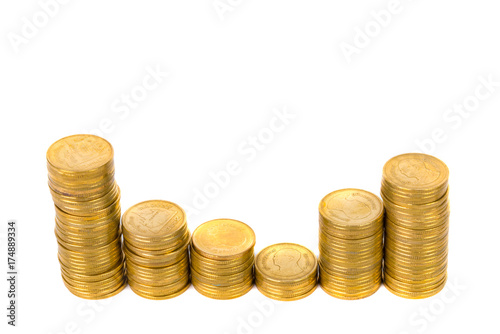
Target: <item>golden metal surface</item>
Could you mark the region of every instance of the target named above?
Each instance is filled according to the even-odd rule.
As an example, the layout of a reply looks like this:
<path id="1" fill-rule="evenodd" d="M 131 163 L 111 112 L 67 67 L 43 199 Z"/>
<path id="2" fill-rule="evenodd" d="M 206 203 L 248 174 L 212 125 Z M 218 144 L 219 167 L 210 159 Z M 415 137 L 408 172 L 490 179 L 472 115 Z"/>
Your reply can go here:
<path id="1" fill-rule="evenodd" d="M 64 283 L 70 292 L 82 298 L 93 299 L 107 298 L 121 291 L 125 285 L 123 258 L 121 247 L 120 210 L 120 190 L 114 179 L 113 147 L 106 140 L 92 135 L 75 135 L 60 139 L 49 147 L 47 154 L 47 163 L 49 187 L 56 209 L 55 234 L 58 244 L 58 256 L 61 267 L 61 273 Z"/>
<path id="2" fill-rule="evenodd" d="M 367 297 L 376 292 L 381 284 L 383 251 L 383 227 L 384 209 L 382 201 L 375 194 L 359 189 L 342 189 L 330 193 L 320 202 L 319 209 L 319 281 L 324 291 L 335 297 L 343 299 L 358 299 Z"/>
<path id="3" fill-rule="evenodd" d="M 199 226 L 193 233 L 193 248 L 201 255 L 207 258 L 218 260 L 227 260 L 239 258 L 255 246 L 255 233 L 249 226 L 239 221 L 230 219 L 217 219 L 205 223 Z"/>
<path id="4" fill-rule="evenodd" d="M 257 255 L 255 265 L 255 283 L 258 289 L 265 295 L 273 299 L 286 301 L 304 298 L 313 292 L 317 284 L 318 268 L 318 262 L 316 256 L 309 250 L 301 245 L 290 243 L 281 243 L 266 247 Z"/>
<path id="5" fill-rule="evenodd" d="M 188 229 L 184 210 L 174 203 L 162 200 L 151 200 L 143 202 L 134 205 L 125 212 L 122 218 L 123 235 L 124 241 L 123 249 L 126 259 L 127 274 L 130 287 L 137 295 L 145 298 L 158 300 L 172 298 L 179 295 L 186 290 L 189 285 L 189 250 L 190 234 Z"/>
<path id="6" fill-rule="evenodd" d="M 191 277 L 194 288 L 200 293 L 210 298 L 217 299 L 231 299 L 239 297 L 248 292 L 253 285 L 254 275 L 253 276 L 255 234 L 249 226 L 239 221 L 228 219 L 216 219 L 200 225 L 193 233 L 191 241 Z"/>
<path id="7" fill-rule="evenodd" d="M 449 219 L 450 209 L 448 197 L 448 167 L 437 158 L 423 154 L 412 153 L 400 155 L 389 160 L 384 167 L 381 190 L 381 194 L 386 209 L 385 234 L 384 283 L 388 290 L 401 297 L 414 299 L 430 297 L 440 291 L 446 282 L 447 270 Z"/>

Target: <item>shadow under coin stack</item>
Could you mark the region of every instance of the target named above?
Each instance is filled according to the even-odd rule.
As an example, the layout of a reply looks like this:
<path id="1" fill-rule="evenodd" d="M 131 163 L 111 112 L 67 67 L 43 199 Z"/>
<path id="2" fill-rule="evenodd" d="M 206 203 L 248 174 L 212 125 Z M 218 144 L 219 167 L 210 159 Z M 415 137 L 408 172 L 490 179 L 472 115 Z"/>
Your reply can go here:
<path id="1" fill-rule="evenodd" d="M 160 200 L 152 200 L 139 203 L 128 209 L 122 217 L 122 224 L 124 240 L 124 249 L 128 281 L 131 289 L 138 295 L 150 299 L 168 299 L 182 294 L 189 286 L 189 259 L 188 248 L 190 240 L 190 234 L 187 227 L 185 211 L 176 204 Z"/>
<path id="2" fill-rule="evenodd" d="M 79 297 L 89 299 L 100 299 L 112 296 L 121 291 L 125 285 L 123 259 L 121 247 L 119 189 L 114 179 L 113 149 L 109 142 L 99 137 L 91 135 L 76 135 L 63 138 L 51 145 L 47 152 L 48 183 L 55 206 L 56 215 L 55 222 L 55 232 L 58 243 L 58 253 L 63 281 L 69 291 Z"/>
<path id="3" fill-rule="evenodd" d="M 228 219 L 217 219 L 205 223 L 199 226 L 193 233 L 191 247 L 191 275 L 194 288 L 203 295 L 215 299 L 231 299 L 239 297 L 250 291 L 253 285 L 253 274 L 254 256 L 255 234 L 249 226 L 239 221 Z"/>
<path id="4" fill-rule="evenodd" d="M 308 249 L 300 245 L 289 243 L 281 243 L 264 248 L 257 256 L 255 262 L 255 282 L 257 287 L 261 293 L 270 298 L 283 301 L 290 301 L 305 298 L 315 291 L 317 283 L 318 269 L 316 256 Z"/>
<path id="5" fill-rule="evenodd" d="M 331 193 L 324 197 L 319 206 L 319 243 L 320 255 L 319 259 L 320 275 L 320 284 L 325 292 L 335 297 L 343 299 L 360 299 L 370 296 L 378 290 L 381 284 L 383 249 L 383 222 L 384 210 L 382 202 L 377 196 L 367 191 L 356 189 L 343 189 Z"/>
<path id="6" fill-rule="evenodd" d="M 449 222 L 448 181 L 449 172 L 447 166 L 440 160 L 432 156 L 414 153 L 397 156 L 388 161 L 384 167 L 381 191 L 386 211 L 385 228 L 385 256 L 384 281 L 388 290 L 401 297 L 416 299 L 429 297 L 437 293 L 444 287 L 447 277 L 448 236 Z"/>

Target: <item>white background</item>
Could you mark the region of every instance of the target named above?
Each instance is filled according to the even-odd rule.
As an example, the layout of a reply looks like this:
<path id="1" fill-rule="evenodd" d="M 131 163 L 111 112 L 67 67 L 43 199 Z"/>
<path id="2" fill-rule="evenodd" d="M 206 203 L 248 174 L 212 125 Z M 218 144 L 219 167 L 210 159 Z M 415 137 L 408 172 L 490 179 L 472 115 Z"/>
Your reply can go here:
<path id="1" fill-rule="evenodd" d="M 3 1 L 0 5 L 0 72 L 1 154 L 0 219 L 2 226 L 1 260 L 6 261 L 5 231 L 8 218 L 19 221 L 19 328 L 6 326 L 6 281 L 0 283 L 2 333 L 80 333 L 138 332 L 143 333 L 263 333 L 319 331 L 333 333 L 441 333 L 445 331 L 485 331 L 497 328 L 498 270 L 498 163 L 500 88 L 499 1 L 459 1 L 401 0 L 398 10 L 379 32 L 370 11 L 387 10 L 390 1 L 305 1 L 223 0 L 231 8 L 220 16 L 211 1 L 68 1 L 44 25 L 24 38 L 26 20 L 43 25 L 40 3 L 33 1 Z M 245 221 L 257 234 L 256 251 L 276 242 L 298 242 L 317 252 L 317 207 L 324 194 L 345 187 L 359 187 L 378 194 L 383 164 L 394 155 L 420 150 L 416 143 L 437 134 L 439 143 L 425 147 L 450 167 L 452 213 L 449 246 L 449 281 L 445 291 L 434 297 L 417 301 L 398 298 L 382 287 L 374 296 L 354 302 L 332 298 L 320 289 L 301 301 L 268 305 L 268 300 L 255 289 L 233 301 L 214 301 L 199 294 L 192 288 L 173 300 L 151 301 L 138 297 L 128 288 L 110 301 L 91 303 L 70 295 L 60 278 L 53 218 L 53 207 L 46 181 L 45 152 L 51 143 L 64 136 L 98 128 L 105 123 L 105 136 L 115 148 L 116 178 L 121 188 L 123 209 L 146 199 L 166 199 L 191 208 L 195 194 L 211 182 L 210 174 L 224 170 L 230 161 L 237 160 L 241 170 L 199 210 L 191 211 L 188 223 L 191 231 L 206 220 L 223 217 Z M 249 136 L 266 135 L 275 110 L 286 110 L 296 116 L 254 155 L 249 152 Z M 149 68 L 170 73 L 127 113 L 121 102 L 122 94 L 138 93 Z M 468 118 L 447 109 L 470 102 Z M 340 47 L 357 44 L 357 53 L 348 60 Z M 357 30 L 374 29 L 365 47 Z M 489 91 L 480 81 L 489 78 L 498 84 Z M 266 305 L 271 311 L 262 313 L 257 305 Z"/>

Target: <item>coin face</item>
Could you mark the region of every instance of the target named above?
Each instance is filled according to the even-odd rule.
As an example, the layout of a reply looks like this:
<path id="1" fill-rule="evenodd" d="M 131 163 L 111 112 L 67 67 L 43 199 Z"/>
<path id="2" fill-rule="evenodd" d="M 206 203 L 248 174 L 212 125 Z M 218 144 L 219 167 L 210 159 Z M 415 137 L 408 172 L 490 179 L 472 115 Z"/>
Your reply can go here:
<path id="1" fill-rule="evenodd" d="M 47 152 L 47 161 L 56 168 L 72 172 L 82 172 L 98 168 L 104 165 L 113 159 L 113 149 L 109 142 L 102 138 L 92 135 L 75 135 L 63 138 L 57 141 L 50 146 Z"/>
<path id="2" fill-rule="evenodd" d="M 269 246 L 263 249 L 258 255 L 256 259 L 256 267 L 265 277 L 279 281 L 291 281 L 300 279 L 308 276 L 314 274 L 317 268 L 317 263 L 316 256 L 309 250 L 303 246 L 291 243 L 282 243 Z"/>
<path id="3" fill-rule="evenodd" d="M 411 189 L 427 189 L 437 187 L 447 181 L 449 174 L 447 166 L 440 160 L 430 155 L 415 153 L 409 153 L 394 157 L 387 162 L 384 167 L 384 177 L 390 179 L 390 181 L 398 186 Z"/>
<path id="4" fill-rule="evenodd" d="M 351 226 L 366 224 L 375 220 L 383 213 L 383 205 L 380 199 L 375 195 L 366 191 L 358 189 L 341 189 L 333 192 L 324 197 L 320 203 L 319 210 L 322 216 L 329 220 Z"/>
<path id="5" fill-rule="evenodd" d="M 161 200 L 151 200 L 149 201 L 141 202 L 129 208 L 123 215 L 122 220 L 123 228 L 129 232 L 140 237 L 151 238 L 165 236 L 173 233 L 181 228 L 184 224 L 186 219 L 184 210 L 174 203 Z"/>
<path id="6" fill-rule="evenodd" d="M 255 235 L 253 230 L 247 225 L 239 221 L 230 219 L 217 219 L 205 223 L 201 225 L 193 232 L 192 241 L 196 250 L 204 255 L 210 255 L 222 258 L 228 258 L 237 256 L 250 250 L 255 244 Z"/>

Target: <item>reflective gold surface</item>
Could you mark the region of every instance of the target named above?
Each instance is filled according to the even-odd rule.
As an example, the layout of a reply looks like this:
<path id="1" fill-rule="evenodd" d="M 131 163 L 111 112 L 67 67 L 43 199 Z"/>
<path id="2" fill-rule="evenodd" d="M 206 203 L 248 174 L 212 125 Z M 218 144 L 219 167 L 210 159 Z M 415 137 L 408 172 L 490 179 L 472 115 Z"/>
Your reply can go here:
<path id="1" fill-rule="evenodd" d="M 136 204 L 127 210 L 122 217 L 122 223 L 124 242 L 123 249 L 125 256 L 129 286 L 136 294 L 145 298 L 157 300 L 172 298 L 181 294 L 189 288 L 189 257 L 188 248 L 190 240 L 190 234 L 187 226 L 186 215 L 183 209 L 174 203 L 161 200 L 151 200 Z"/>
<path id="2" fill-rule="evenodd" d="M 359 189 L 341 189 L 333 192 L 324 197 L 319 206 L 319 247 L 320 251 L 319 264 L 319 279 L 322 289 L 332 296 L 343 299 L 360 299 L 369 296 L 378 290 L 381 284 L 383 249 L 383 224 L 384 210 L 382 202 L 375 194 Z"/>
<path id="3" fill-rule="evenodd" d="M 80 297 L 88 299 L 98 299 L 110 297 L 123 289 L 125 285 L 123 254 L 121 249 L 120 210 L 120 190 L 114 179 L 113 149 L 107 140 L 91 135 L 75 135 L 63 138 L 51 145 L 47 152 L 47 161 L 49 188 L 56 208 L 55 233 L 58 243 L 58 256 L 61 267 L 61 273 L 64 283 L 70 292 Z"/>
<path id="4" fill-rule="evenodd" d="M 291 243 L 281 243 L 266 247 L 257 255 L 255 263 L 255 282 L 258 289 L 265 295 L 273 299 L 285 301 L 301 299 L 312 293 L 316 288 L 318 272 L 318 264 L 315 254 L 303 246 Z"/>
<path id="5" fill-rule="evenodd" d="M 449 172 L 447 166 L 441 161 L 435 157 L 423 154 L 412 153 L 398 156 L 391 159 L 384 165 L 381 192 L 386 210 L 385 227 L 385 242 L 384 283 L 388 290 L 399 296 L 414 299 L 429 297 L 439 292 L 446 285 L 447 273 L 448 240 L 449 222 L 448 180 Z"/>
<path id="6" fill-rule="evenodd" d="M 253 287 L 253 274 L 254 256 L 255 234 L 249 226 L 237 220 L 225 219 L 217 219 L 202 224 L 194 231 L 191 244 L 191 273 L 193 286 L 197 291 L 206 296 L 215 299 L 231 299 L 239 297 L 247 293 Z"/>

